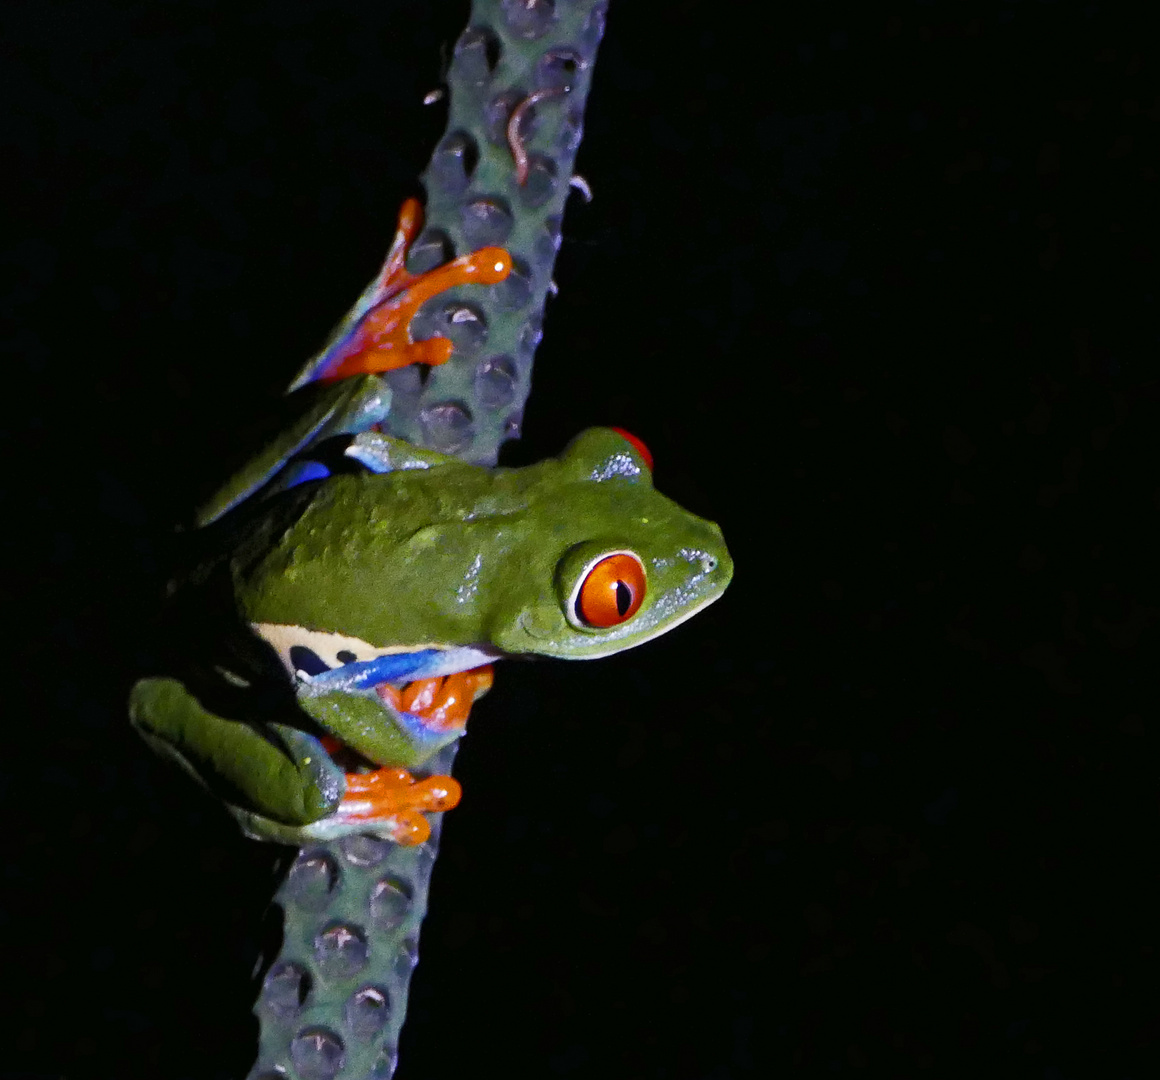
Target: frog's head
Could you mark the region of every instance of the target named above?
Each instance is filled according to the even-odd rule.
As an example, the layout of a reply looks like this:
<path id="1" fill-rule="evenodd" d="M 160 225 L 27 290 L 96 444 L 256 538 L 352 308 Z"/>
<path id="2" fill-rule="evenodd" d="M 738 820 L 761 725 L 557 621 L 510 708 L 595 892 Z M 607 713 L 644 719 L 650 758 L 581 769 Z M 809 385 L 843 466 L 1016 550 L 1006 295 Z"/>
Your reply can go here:
<path id="1" fill-rule="evenodd" d="M 528 521 L 536 524 L 528 536 L 511 536 L 511 557 L 506 560 L 503 587 L 492 591 L 502 601 L 492 605 L 488 638 L 506 654 L 531 653 L 569 659 L 593 659 L 635 646 L 667 632 L 718 598 L 731 580 L 732 564 L 719 527 L 686 511 L 653 489 L 650 456 L 642 443 L 619 429 L 593 428 L 578 435 L 558 458 L 535 468 L 544 470 L 540 482 L 529 488 Z"/>

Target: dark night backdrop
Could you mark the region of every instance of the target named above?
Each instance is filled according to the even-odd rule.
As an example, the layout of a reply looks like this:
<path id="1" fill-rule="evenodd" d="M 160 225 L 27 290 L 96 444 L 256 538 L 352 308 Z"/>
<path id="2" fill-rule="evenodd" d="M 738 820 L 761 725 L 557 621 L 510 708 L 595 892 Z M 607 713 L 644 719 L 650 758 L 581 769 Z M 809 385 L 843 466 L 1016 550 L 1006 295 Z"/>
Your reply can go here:
<path id="1" fill-rule="evenodd" d="M 475 715 L 456 767 L 466 796 L 445 827 L 397 1077 L 727 1078 L 853 1074 L 1124 1080 L 1155 1074 L 1160 1026 L 1156 985 L 1156 593 L 1144 571 L 1155 551 L 1157 61 L 1155 39 L 1127 4 L 1021 2 L 783 5 L 762 16 L 723 2 L 613 3 L 579 160 L 596 200 L 571 200 L 523 439 L 506 460 L 534 461 L 592 422 L 624 424 L 651 444 L 661 489 L 724 527 L 738 570 L 725 600 L 663 641 L 600 664 L 509 665 Z M 467 3 L 41 2 L 6 6 L 2 170 L 13 217 L 2 248 L 15 288 L 4 295 L 10 660 L 6 699 L 3 967 L 9 996 L 0 1076 L 240 1079 L 252 1059 L 251 981 L 276 861 L 129 732 L 122 701 L 150 646 L 141 627 L 162 571 L 165 532 L 244 445 L 242 426 L 293 374 L 369 279 L 443 124 L 442 107 L 421 105 L 466 17 Z"/>

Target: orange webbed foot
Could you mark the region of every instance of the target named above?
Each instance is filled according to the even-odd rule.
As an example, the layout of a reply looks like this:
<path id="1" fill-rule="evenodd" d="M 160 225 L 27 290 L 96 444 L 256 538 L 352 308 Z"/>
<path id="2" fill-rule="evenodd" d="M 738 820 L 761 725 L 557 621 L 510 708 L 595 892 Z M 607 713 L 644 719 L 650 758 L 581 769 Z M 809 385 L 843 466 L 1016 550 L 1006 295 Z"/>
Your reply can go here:
<path id="1" fill-rule="evenodd" d="M 407 769 L 387 767 L 364 773 L 346 773 L 346 790 L 334 815 L 339 819 L 351 823 L 364 823 L 388 831 L 394 842 L 407 846 L 423 843 L 430 836 L 430 826 L 422 812 L 441 812 L 453 808 L 461 800 L 462 788 L 452 776 L 438 775 L 417 781 Z"/>
<path id="2" fill-rule="evenodd" d="M 415 680 L 407 684 L 400 690 L 388 684 L 380 684 L 376 689 L 382 699 L 398 711 L 414 715 L 430 730 L 438 732 L 462 731 L 465 727 L 472 704 L 492 687 L 494 670 L 490 664 L 444 676 Z"/>
<path id="3" fill-rule="evenodd" d="M 385 372 L 413 364 L 441 365 L 450 358 L 454 346 L 448 338 L 436 337 L 417 342 L 411 336 L 411 320 L 426 301 L 455 286 L 466 284 L 495 284 L 506 279 L 512 269 L 511 257 L 505 249 L 497 247 L 481 248 L 421 274 L 412 274 L 405 269 L 405 257 L 423 222 L 422 208 L 416 199 L 407 199 L 400 211 L 396 235 L 381 275 L 377 291 L 378 299 L 318 378 L 322 382 L 329 382 L 355 375 Z"/>

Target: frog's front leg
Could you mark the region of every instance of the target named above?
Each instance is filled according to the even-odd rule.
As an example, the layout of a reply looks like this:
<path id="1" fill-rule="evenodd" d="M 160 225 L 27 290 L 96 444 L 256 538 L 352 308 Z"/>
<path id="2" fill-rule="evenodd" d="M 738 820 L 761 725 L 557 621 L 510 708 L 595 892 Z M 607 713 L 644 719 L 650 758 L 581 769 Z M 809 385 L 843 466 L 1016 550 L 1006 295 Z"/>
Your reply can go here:
<path id="1" fill-rule="evenodd" d="M 460 784 L 450 775 L 434 775 L 417 782 L 406 768 L 388 766 L 368 772 L 346 772 L 346 789 L 332 818 L 336 823 L 373 824 L 380 831 L 384 831 L 396 842 L 407 845 L 421 843 L 430 836 L 430 826 L 421 812 L 440 812 L 456 807 L 462 794 Z M 420 727 L 441 745 L 463 733 L 472 704 L 492 687 L 493 672 L 490 664 L 465 671 L 411 681 L 398 689 L 387 682 L 376 687 L 378 697 L 398 719 L 397 729 Z M 324 736 L 321 744 L 340 761 L 348 748 L 335 736 Z"/>
<path id="2" fill-rule="evenodd" d="M 463 733 L 472 703 L 489 691 L 493 684 L 493 665 L 484 665 L 474 668 L 441 676 L 414 680 L 397 689 L 389 683 L 380 684 L 376 689 L 381 699 L 397 712 L 411 715 L 429 731 Z"/>
<path id="3" fill-rule="evenodd" d="M 335 834 L 372 828 L 402 844 L 421 844 L 431 831 L 422 813 L 444 811 L 457 805 L 462 789 L 451 776 L 437 775 L 416 781 L 409 770 L 426 764 L 437 752 L 462 736 L 471 705 L 492 686 L 492 667 L 485 665 L 474 669 L 392 685 L 384 682 L 363 693 L 333 690 L 313 693 L 305 686 L 299 700 L 302 707 L 326 732 L 320 743 L 346 770 L 344 794 L 332 814 L 312 828 Z M 381 767 L 367 771 L 368 762 Z"/>

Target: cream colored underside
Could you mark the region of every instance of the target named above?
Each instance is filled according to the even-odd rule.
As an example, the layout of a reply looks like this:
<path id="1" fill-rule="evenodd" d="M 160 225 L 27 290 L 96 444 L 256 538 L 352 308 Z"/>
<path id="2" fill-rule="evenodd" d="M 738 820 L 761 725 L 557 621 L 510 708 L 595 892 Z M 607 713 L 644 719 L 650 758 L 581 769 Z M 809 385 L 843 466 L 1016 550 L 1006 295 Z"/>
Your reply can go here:
<path id="1" fill-rule="evenodd" d="M 351 652 L 357 661 L 369 661 L 381 656 L 425 650 L 439 650 L 447 647 L 436 643 L 402 646 L 377 647 L 358 638 L 337 633 L 311 630 L 299 626 L 287 624 L 253 623 L 252 628 L 275 649 L 288 672 L 295 674 L 290 657 L 290 649 L 294 646 L 302 646 L 311 649 L 331 668 L 340 667 L 345 663 L 336 656 L 340 652 Z"/>

